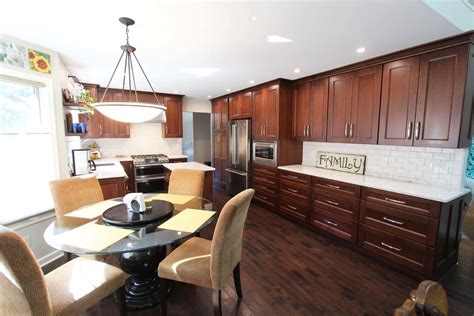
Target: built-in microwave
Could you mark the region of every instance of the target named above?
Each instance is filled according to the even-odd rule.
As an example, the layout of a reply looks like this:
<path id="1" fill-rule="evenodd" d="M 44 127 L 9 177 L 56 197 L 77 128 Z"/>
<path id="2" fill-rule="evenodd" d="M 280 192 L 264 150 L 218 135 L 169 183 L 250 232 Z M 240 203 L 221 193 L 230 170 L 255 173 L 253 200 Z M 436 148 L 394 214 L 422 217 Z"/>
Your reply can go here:
<path id="1" fill-rule="evenodd" d="M 277 166 L 277 142 L 271 142 L 253 141 L 253 157 L 252 162 L 259 164 L 263 164 L 271 166 Z"/>

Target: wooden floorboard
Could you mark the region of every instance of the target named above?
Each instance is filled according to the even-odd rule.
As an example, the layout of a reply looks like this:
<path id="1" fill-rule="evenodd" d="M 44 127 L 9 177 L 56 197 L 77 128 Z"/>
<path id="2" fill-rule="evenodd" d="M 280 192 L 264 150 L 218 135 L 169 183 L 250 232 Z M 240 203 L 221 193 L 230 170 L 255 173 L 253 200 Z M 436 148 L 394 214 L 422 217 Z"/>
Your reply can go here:
<path id="1" fill-rule="evenodd" d="M 381 263 L 377 262 L 350 248 L 292 222 L 272 212 L 252 204 L 248 216 L 245 228 L 242 254 L 241 271 L 243 294 L 243 300 L 238 302 L 231 277 L 223 290 L 223 315 L 391 315 L 394 308 L 403 303 L 412 289 L 416 288 L 419 281 Z M 461 243 L 460 265 L 440 281 L 448 291 L 450 307 L 450 315 L 474 315 L 474 241 L 466 240 Z M 184 284 L 176 284 L 168 299 L 168 315 L 212 315 L 211 290 Z M 114 315 L 117 311 L 111 296 L 88 311 L 87 315 Z M 214 190 L 215 205 L 218 210 L 230 198 L 222 190 Z M 130 312 L 129 315 L 159 315 L 159 306 L 143 311 Z M 203 237 L 211 238 L 213 227 L 202 233 Z"/>

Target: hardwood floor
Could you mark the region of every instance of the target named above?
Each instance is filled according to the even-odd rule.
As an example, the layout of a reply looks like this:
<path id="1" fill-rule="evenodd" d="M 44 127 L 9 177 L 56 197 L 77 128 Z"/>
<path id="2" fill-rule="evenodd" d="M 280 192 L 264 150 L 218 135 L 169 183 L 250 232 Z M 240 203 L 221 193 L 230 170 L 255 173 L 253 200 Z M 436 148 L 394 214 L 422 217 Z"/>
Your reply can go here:
<path id="1" fill-rule="evenodd" d="M 403 303 L 412 289 L 416 288 L 420 280 L 405 275 L 381 263 L 372 260 L 340 243 L 331 240 L 260 207 L 252 203 L 245 228 L 241 267 L 243 301 L 238 301 L 231 277 L 222 293 L 223 315 L 391 315 L 394 308 Z M 472 315 L 474 311 L 474 241 L 464 239 L 461 245 L 460 265 L 440 281 L 446 287 L 449 298 L 450 315 Z M 168 299 L 168 315 L 212 315 L 211 290 L 184 284 L 176 284 Z M 108 297 L 99 304 L 88 311 L 87 315 L 114 315 L 117 310 L 112 297 Z M 214 190 L 214 197 L 216 208 L 220 209 L 229 198 L 222 190 Z M 129 315 L 159 315 L 159 306 L 147 310 L 129 312 Z M 204 238 L 211 238 L 213 227 L 201 234 Z"/>

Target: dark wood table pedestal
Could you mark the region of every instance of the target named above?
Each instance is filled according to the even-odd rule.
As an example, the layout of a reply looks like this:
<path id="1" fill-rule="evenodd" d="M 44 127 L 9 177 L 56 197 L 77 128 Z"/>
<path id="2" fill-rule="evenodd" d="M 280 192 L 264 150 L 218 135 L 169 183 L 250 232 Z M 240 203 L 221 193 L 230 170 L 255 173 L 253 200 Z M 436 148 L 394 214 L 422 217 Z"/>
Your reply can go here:
<path id="1" fill-rule="evenodd" d="M 127 307 L 131 310 L 138 309 L 144 309 L 149 308 L 159 303 L 159 279 L 157 273 L 158 264 L 166 257 L 166 246 L 160 246 L 158 247 L 142 251 L 122 253 L 119 262 L 122 269 L 130 275 L 125 287 L 125 295 Z"/>

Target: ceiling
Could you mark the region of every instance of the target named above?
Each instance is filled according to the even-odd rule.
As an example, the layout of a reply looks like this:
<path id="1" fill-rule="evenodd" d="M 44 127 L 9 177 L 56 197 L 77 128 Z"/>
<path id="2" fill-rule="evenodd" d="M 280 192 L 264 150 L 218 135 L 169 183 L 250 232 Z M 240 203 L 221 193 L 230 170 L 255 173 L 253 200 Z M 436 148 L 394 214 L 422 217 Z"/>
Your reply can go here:
<path id="1" fill-rule="evenodd" d="M 172 93 L 176 92 L 197 98 L 214 97 L 228 93 L 226 89 L 239 90 L 252 85 L 249 81 L 253 80 L 256 84 L 278 78 L 294 79 L 437 39 L 463 32 L 421 1 L 414 0 L 304 1 L 256 1 L 252 2 L 218 1 L 123 1 L 83 0 L 74 2 L 41 0 L 8 1 L 8 10 L 3 9 L 0 13 L 0 30 L 4 33 L 59 52 L 68 69 L 82 81 L 106 85 L 121 53 L 119 46 L 125 43 L 124 26 L 118 22 L 118 17 L 125 16 L 136 19 L 136 24 L 130 28 L 130 43 L 137 47 L 137 55 L 156 91 Z M 288 43 L 267 43 L 266 35 L 277 35 L 294 40 Z M 143 77 L 135 71 L 139 88 L 149 90 Z M 119 88 L 121 70 L 112 85 Z M 355 52 L 358 47 L 366 47 L 366 52 L 362 54 Z M 295 68 L 301 68 L 300 74 L 293 73 Z"/>

